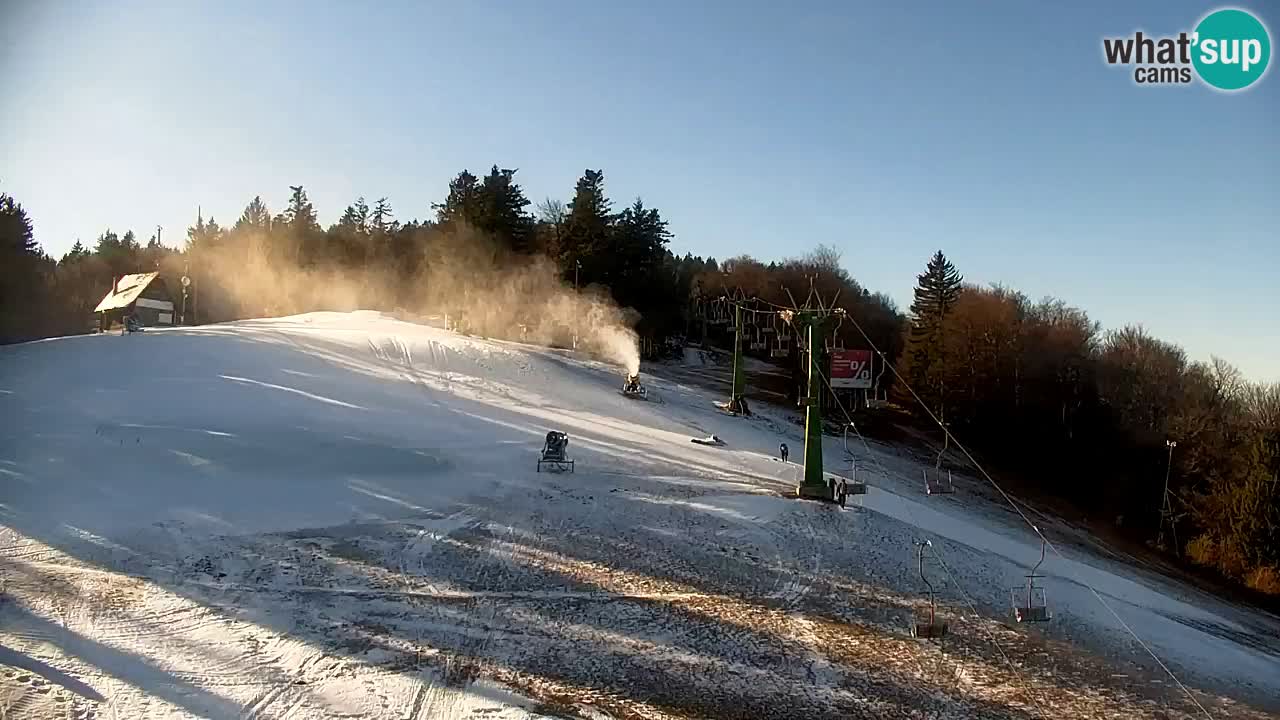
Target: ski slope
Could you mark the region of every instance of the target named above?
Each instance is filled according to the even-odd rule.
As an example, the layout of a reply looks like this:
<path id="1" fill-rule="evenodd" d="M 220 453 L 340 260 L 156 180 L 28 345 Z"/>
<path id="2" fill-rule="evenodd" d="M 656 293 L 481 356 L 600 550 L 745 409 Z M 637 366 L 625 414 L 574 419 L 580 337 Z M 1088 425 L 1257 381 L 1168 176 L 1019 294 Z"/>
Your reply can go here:
<path id="1" fill-rule="evenodd" d="M 783 440 L 800 456 L 801 433 L 783 411 L 759 407 L 750 421 L 721 414 L 707 392 L 644 369 L 652 403 L 622 397 L 620 369 L 555 350 L 479 339 L 359 312 L 326 313 L 116 336 L 84 336 L 0 348 L 0 717 L 467 718 L 1205 717 L 1133 637 L 1141 638 L 1214 717 L 1273 717 L 1280 712 L 1280 621 L 1067 546 L 1041 568 L 1055 617 L 1047 626 L 1009 626 L 1009 591 L 1038 558 L 1040 547 L 1022 521 L 970 494 L 925 497 L 915 462 L 885 446 L 859 451 L 859 475 L 873 486 L 859 509 L 786 500 L 799 468 L 773 458 Z M 912 541 L 929 538 L 941 560 L 925 569 L 953 635 L 941 644 L 913 640 L 905 630 L 924 602 Z M 548 429 L 566 430 L 575 474 L 536 473 L 537 452 Z M 839 440 L 830 440 L 828 469 L 848 466 Z M 727 443 L 717 449 L 688 442 L 712 433 Z"/>

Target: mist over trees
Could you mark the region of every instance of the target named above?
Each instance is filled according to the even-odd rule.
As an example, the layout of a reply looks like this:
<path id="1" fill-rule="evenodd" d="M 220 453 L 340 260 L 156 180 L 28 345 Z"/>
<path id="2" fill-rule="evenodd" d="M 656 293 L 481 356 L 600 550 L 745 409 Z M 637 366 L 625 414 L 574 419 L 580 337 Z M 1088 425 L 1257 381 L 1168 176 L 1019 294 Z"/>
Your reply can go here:
<path id="1" fill-rule="evenodd" d="M 884 353 L 926 405 L 993 469 L 1019 477 L 1019 491 L 1054 498 L 1138 541 L 1157 538 L 1166 471 L 1172 512 L 1160 538 L 1169 557 L 1198 563 L 1260 590 L 1280 594 L 1280 385 L 1250 383 L 1223 359 L 1192 363 L 1180 347 L 1154 337 L 1137 325 L 1104 331 L 1085 311 L 1053 298 L 1034 301 L 1012 288 L 971 286 L 941 251 L 925 261 L 907 314 L 886 295 L 864 287 L 845 269 L 839 250 L 823 245 L 806 254 L 767 262 L 743 255 L 722 260 L 671 253 L 672 229 L 659 211 L 640 198 L 618 203 L 608 196 L 604 171 L 588 168 L 564 199 L 546 198 L 534 205 L 518 182 L 518 171 L 494 165 L 481 176 L 464 170 L 448 181 L 423 221 L 394 208 L 386 197 L 355 197 L 330 227 L 322 227 L 304 186 L 292 186 L 278 213 L 257 196 L 227 226 L 199 211 L 181 249 L 165 248 L 154 234 L 142 243 L 132 230 L 106 229 L 55 260 L 41 250 L 31 219 L 18 199 L 0 192 L 0 343 L 88 332 L 94 307 L 118 275 L 159 270 L 170 282 L 185 274 L 192 277 L 199 301 L 185 308 L 188 324 L 320 310 L 377 309 L 440 312 L 440 305 L 465 306 L 467 268 L 549 266 L 564 285 L 608 296 L 627 311 L 649 347 L 675 335 L 701 341 L 703 302 L 730 290 L 779 306 L 803 300 L 811 285 L 826 299 L 838 296 L 850 319 L 836 331 L 847 348 L 867 348 L 862 332 Z M 892 386 L 896 420 L 940 436 L 904 384 Z M 799 371 L 795 356 L 776 361 Z M 263 271 L 273 267 L 298 270 L 286 275 Z"/>

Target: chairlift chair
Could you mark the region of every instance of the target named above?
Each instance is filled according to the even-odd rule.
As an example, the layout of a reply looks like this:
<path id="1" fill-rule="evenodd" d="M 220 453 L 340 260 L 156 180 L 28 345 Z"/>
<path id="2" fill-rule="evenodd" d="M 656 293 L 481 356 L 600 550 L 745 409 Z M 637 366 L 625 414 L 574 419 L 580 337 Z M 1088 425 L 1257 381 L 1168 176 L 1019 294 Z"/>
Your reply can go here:
<path id="1" fill-rule="evenodd" d="M 880 371 L 875 380 L 871 392 L 870 397 L 866 397 L 866 407 L 870 410 L 877 410 L 886 408 L 889 405 L 886 391 L 885 396 L 881 398 L 880 391 L 881 381 L 886 370 L 887 366 L 883 352 L 877 351 L 881 359 L 880 367 Z"/>
<path id="2" fill-rule="evenodd" d="M 831 339 L 826 346 L 829 353 L 842 352 L 846 349 L 842 339 L 834 331 Z"/>
<path id="3" fill-rule="evenodd" d="M 935 461 L 935 467 L 931 470 L 927 468 L 923 469 L 925 485 L 926 495 L 945 494 L 955 494 L 955 488 L 950 468 L 944 471 L 941 467 L 942 459 L 949 445 L 950 435 L 948 431 L 944 440 L 944 445 L 940 450 Z"/>
<path id="4" fill-rule="evenodd" d="M 954 494 L 955 490 L 951 471 L 938 468 L 926 468 L 923 470 L 926 495 L 949 494 Z"/>
<path id="5" fill-rule="evenodd" d="M 1027 581 L 1025 585 L 1011 588 L 1012 613 L 1015 622 L 1049 622 L 1052 616 L 1048 606 L 1045 588 L 1035 586 L 1035 579 L 1044 577 L 1036 572 L 1044 561 L 1045 555 L 1046 542 L 1042 536 L 1041 551 L 1041 557 L 1030 573 L 1026 575 Z"/>
<path id="6" fill-rule="evenodd" d="M 924 550 L 926 546 L 931 546 L 931 542 L 927 540 L 918 544 L 919 574 L 927 589 L 929 604 L 928 611 L 918 611 L 913 618 L 911 629 L 912 636 L 919 639 L 940 639 L 947 635 L 948 625 L 937 618 L 936 605 L 936 594 L 933 587 L 924 574 Z"/>
<path id="7" fill-rule="evenodd" d="M 789 344 L 792 338 L 792 335 L 786 322 L 782 322 L 779 328 L 775 339 L 776 343 L 771 351 L 771 356 L 775 358 L 784 358 L 789 356 L 790 352 Z"/>
<path id="8" fill-rule="evenodd" d="M 849 479 L 846 484 L 846 493 L 849 495 L 866 495 L 868 490 L 867 483 L 858 478 L 856 470 L 856 460 L 850 457 L 850 472 Z"/>

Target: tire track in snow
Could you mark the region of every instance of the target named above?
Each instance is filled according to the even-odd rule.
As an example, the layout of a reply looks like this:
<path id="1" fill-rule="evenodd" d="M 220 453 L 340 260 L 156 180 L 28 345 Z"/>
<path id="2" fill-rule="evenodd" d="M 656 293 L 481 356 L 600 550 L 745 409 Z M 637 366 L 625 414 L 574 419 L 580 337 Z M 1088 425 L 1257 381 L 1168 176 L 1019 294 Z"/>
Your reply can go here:
<path id="1" fill-rule="evenodd" d="M 407 720 L 416 720 L 421 717 L 421 713 L 430 683 L 424 679 L 420 679 L 418 686 L 413 696 L 410 711 L 407 716 Z"/>
<path id="2" fill-rule="evenodd" d="M 248 702 L 244 713 L 240 715 L 240 720 L 257 720 L 265 710 L 290 688 L 289 682 L 278 682 L 269 686 Z"/>
<path id="3" fill-rule="evenodd" d="M 314 651 L 303 660 L 293 672 L 285 672 L 286 677 L 272 684 L 250 701 L 244 714 L 240 716 L 242 720 L 257 720 L 264 717 L 263 713 L 273 706 L 283 697 L 292 692 L 296 695 L 290 705 L 279 717 L 285 717 L 299 706 L 303 699 L 302 694 L 296 691 L 298 686 L 308 684 L 314 680 L 306 677 L 310 669 L 326 656 L 324 652 Z"/>

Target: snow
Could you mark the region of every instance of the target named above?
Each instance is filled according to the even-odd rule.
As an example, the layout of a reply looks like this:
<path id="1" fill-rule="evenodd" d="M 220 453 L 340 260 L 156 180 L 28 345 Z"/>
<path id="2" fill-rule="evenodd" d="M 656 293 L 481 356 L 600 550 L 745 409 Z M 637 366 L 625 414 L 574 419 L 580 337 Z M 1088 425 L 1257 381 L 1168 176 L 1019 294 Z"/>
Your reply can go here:
<path id="1" fill-rule="evenodd" d="M 872 486 L 849 510 L 787 499 L 799 467 L 774 458 L 779 441 L 802 448 L 801 429 L 762 403 L 750 421 L 718 412 L 709 393 L 645 370 L 651 403 L 620 396 L 623 369 L 547 348 L 467 337 L 370 312 L 322 313 L 203 327 L 60 339 L 0 349 L 0 672 L 0 717 L 363 717 L 1024 717 L 1049 711 L 1069 717 L 1195 717 L 1197 711 L 1095 596 L 1094 589 L 1218 717 L 1260 717 L 1280 711 L 1280 622 L 1070 545 L 1040 568 L 1055 617 L 1047 626 L 1010 627 L 1009 591 L 1039 558 L 1040 546 L 1020 520 L 978 496 L 973 479 L 957 478 L 957 495 L 924 497 L 916 463 L 887 446 L 859 452 L 859 476 Z M 955 636 L 940 647 L 908 638 L 904 631 L 923 596 L 912 541 L 929 538 L 942 559 L 925 569 Z M 575 473 L 536 473 L 534 464 L 547 429 L 566 430 Z M 848 467 L 839 439 L 827 447 L 828 470 Z M 712 434 L 726 441 L 722 448 L 688 442 Z"/>

